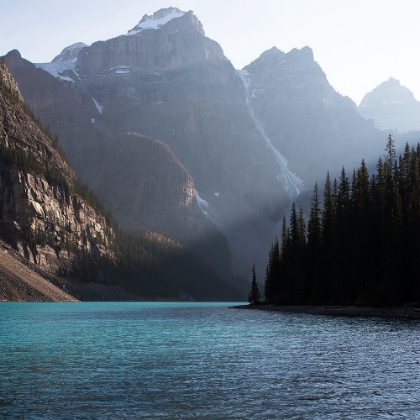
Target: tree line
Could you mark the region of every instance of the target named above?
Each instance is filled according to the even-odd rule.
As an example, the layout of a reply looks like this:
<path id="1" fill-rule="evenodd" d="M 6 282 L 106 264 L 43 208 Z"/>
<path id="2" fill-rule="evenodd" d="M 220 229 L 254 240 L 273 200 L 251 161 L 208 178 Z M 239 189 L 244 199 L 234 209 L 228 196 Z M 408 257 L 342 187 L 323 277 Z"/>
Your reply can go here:
<path id="1" fill-rule="evenodd" d="M 415 147 L 405 146 L 403 155 L 397 156 L 394 141 L 390 135 L 387 140 L 384 156 L 378 159 L 375 172 L 371 176 L 363 159 L 360 167 L 351 174 L 350 180 L 343 167 L 339 179 L 331 180 L 327 172 L 323 194 L 316 183 L 314 187 L 309 216 L 305 217 L 302 211 L 293 202 L 288 223 L 284 215 L 280 240 L 276 238 L 270 250 L 264 288 L 264 298 L 266 302 L 282 304 L 343 304 L 400 305 L 404 303 L 420 301 L 420 143 Z"/>

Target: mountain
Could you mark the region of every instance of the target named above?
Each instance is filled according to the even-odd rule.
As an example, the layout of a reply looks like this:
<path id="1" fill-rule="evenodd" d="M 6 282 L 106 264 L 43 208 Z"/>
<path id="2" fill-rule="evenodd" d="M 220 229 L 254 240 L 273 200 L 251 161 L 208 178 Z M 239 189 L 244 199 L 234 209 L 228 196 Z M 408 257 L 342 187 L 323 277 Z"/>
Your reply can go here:
<path id="1" fill-rule="evenodd" d="M 54 142 L 32 116 L 31 112 L 25 104 L 16 84 L 5 65 L 0 61 L 0 131 L 1 135 L 0 186 L 0 234 L 22 255 L 42 269 L 53 274 L 73 274 L 77 269 L 78 252 L 107 256 L 112 259 L 113 255 L 109 248 L 115 234 L 102 215 L 76 192 L 74 172 L 61 155 Z"/>
<path id="2" fill-rule="evenodd" d="M 0 249 L 8 255 L 0 260 L 0 295 L 1 299 L 75 300 L 54 287 L 46 279 L 65 288 L 78 298 L 84 300 L 157 299 L 178 299 L 223 300 L 240 299 L 245 293 L 244 284 L 237 282 L 231 272 L 227 245 L 219 233 L 208 238 L 211 249 L 198 242 L 194 244 L 194 248 L 183 245 L 152 231 L 145 234 L 128 234 L 121 230 L 96 196 L 76 178 L 73 170 L 66 160 L 56 138 L 51 135 L 49 128 L 43 126 L 23 99 L 16 83 L 5 64 L 0 60 Z M 160 163 L 170 170 L 165 172 L 174 179 L 182 177 L 185 184 L 191 186 L 191 179 L 165 144 L 159 141 L 134 135 L 127 135 L 118 140 L 127 145 L 126 152 L 131 146 L 146 153 L 149 165 L 156 166 L 156 179 L 150 179 L 151 171 L 144 175 L 142 168 L 135 174 L 137 183 L 146 183 L 150 198 L 163 192 L 154 188 L 154 183 L 159 183 Z M 194 207 L 195 201 L 191 199 L 184 205 Z M 38 274 L 20 276 L 32 270 Z M 184 191 L 179 194 L 194 196 L 193 193 Z M 113 161 L 118 162 L 119 156 L 116 152 Z M 14 274 L 13 267 L 21 267 Z"/>
<path id="3" fill-rule="evenodd" d="M 367 119 L 374 120 L 376 127 L 382 130 L 398 130 L 401 134 L 409 131 L 420 130 L 420 102 L 415 99 L 413 93 L 407 88 L 401 85 L 399 81 L 391 77 L 388 81 L 384 82 L 370 92 L 365 95 L 357 109 L 360 115 Z"/>
<path id="4" fill-rule="evenodd" d="M 335 92 L 308 47 L 284 53 L 276 48 L 267 51 L 243 70 L 235 69 L 218 44 L 207 37 L 198 18 L 190 11 L 168 8 L 144 17 L 128 34 L 80 48 L 75 61 L 72 54 L 57 73 L 57 62 L 35 65 L 23 59 L 16 50 L 4 57 L 26 100 L 43 122 L 59 139 L 76 172 L 97 193 L 124 228 L 133 231 L 156 231 L 183 243 L 203 243 L 218 230 L 228 239 L 235 271 L 249 278 L 251 265 L 255 261 L 260 278 L 277 224 L 294 199 L 312 189 L 315 181 L 323 182 L 326 169 L 338 174 L 343 164 L 350 168 L 358 166 L 362 157 L 376 156 L 376 149 L 386 141 L 373 124 L 360 117 L 353 102 Z M 159 151 L 166 147 L 171 164 L 159 158 Z"/>
<path id="5" fill-rule="evenodd" d="M 367 159 L 375 153 L 374 146 L 384 142 L 383 136 L 368 122 L 362 120 L 357 113 L 355 105 L 348 97 L 344 97 L 337 93 L 329 83 L 325 74 L 314 59 L 312 50 L 308 47 L 294 49 L 286 54 L 274 47 L 264 53 L 256 60 L 244 68 L 249 82 L 250 101 L 255 115 L 264 131 L 264 135 L 269 138 L 273 146 L 282 153 L 289 163 L 290 170 L 298 175 L 304 182 L 305 189 L 311 189 L 315 180 L 323 181 L 326 169 L 336 175 L 343 165 L 349 168 L 357 166 L 363 155 Z"/>

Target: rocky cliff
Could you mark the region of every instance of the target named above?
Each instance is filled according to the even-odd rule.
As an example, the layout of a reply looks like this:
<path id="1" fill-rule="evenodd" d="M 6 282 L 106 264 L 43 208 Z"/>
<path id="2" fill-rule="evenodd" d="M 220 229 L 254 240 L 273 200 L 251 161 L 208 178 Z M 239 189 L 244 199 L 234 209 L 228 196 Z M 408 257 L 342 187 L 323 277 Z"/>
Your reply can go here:
<path id="1" fill-rule="evenodd" d="M 112 230 L 106 225 L 105 218 L 97 213 L 91 206 L 74 191 L 73 184 L 74 174 L 52 142 L 30 116 L 30 110 L 26 107 L 14 81 L 5 65 L 0 61 L 0 145 L 1 149 L 0 170 L 0 234 L 8 240 L 21 254 L 45 271 L 55 274 L 74 274 L 77 251 L 85 251 L 90 254 L 108 254 L 111 259 L 113 255 L 108 249 L 113 237 Z"/>

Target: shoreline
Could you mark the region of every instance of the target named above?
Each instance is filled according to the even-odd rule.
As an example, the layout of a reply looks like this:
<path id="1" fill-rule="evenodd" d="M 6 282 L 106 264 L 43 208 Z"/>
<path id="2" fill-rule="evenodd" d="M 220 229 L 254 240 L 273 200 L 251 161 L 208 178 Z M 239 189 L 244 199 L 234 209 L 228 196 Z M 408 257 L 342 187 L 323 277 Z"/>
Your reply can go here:
<path id="1" fill-rule="evenodd" d="M 370 317 L 387 318 L 413 320 L 420 320 L 420 308 L 415 308 L 406 306 L 398 307 L 381 307 L 359 306 L 319 305 L 321 306 L 303 305 L 287 305 L 265 304 L 258 305 L 246 305 L 232 306 L 233 309 L 255 310 L 259 310 L 298 314 L 332 316 L 355 317 Z"/>

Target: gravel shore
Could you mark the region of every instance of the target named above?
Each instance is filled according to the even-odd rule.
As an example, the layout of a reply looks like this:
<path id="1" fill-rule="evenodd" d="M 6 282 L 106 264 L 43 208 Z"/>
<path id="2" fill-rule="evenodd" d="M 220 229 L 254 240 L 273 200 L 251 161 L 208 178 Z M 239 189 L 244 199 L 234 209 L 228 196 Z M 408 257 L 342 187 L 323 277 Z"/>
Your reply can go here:
<path id="1" fill-rule="evenodd" d="M 95 283 L 87 284 L 74 279 L 56 277 L 44 272 L 24 258 L 15 250 L 7 244 L 0 240 L 0 301 L 13 301 L 46 302 L 52 301 L 65 302 L 90 301 L 140 301 L 139 296 L 133 294 L 119 286 L 111 286 Z"/>

